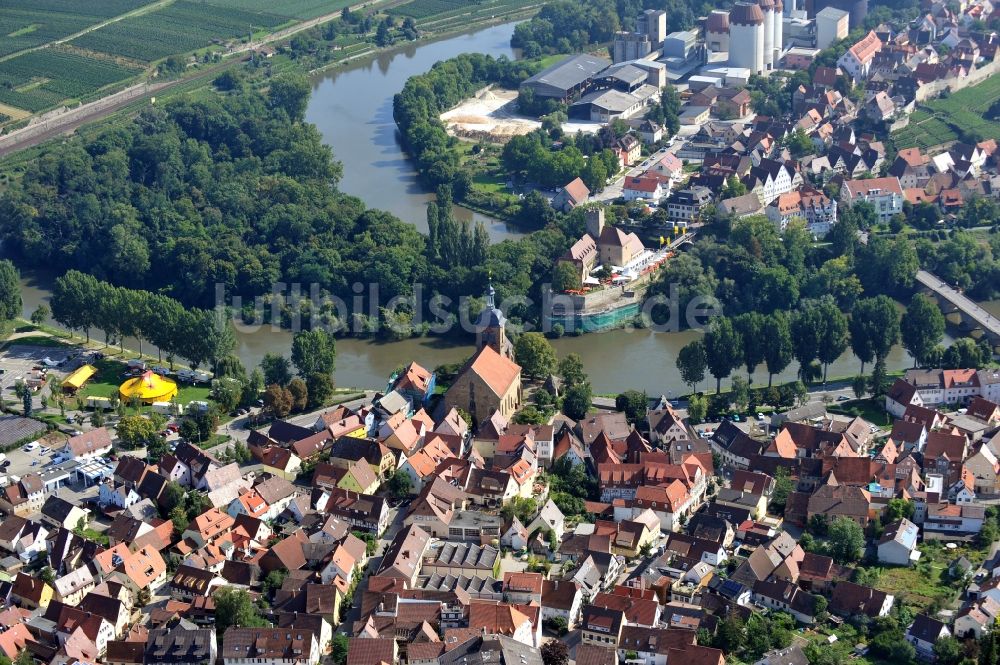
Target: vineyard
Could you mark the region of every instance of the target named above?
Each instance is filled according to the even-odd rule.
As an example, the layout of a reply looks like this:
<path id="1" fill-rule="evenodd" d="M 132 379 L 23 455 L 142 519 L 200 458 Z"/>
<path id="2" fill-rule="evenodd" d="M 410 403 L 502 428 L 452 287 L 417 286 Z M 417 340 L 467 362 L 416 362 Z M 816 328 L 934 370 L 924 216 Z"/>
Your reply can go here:
<path id="1" fill-rule="evenodd" d="M 414 0 L 389 10 L 389 13 L 401 16 L 408 16 L 416 19 L 420 19 L 468 7 L 470 3 L 463 0 Z"/>
<path id="2" fill-rule="evenodd" d="M 92 1 L 70 0 L 5 0 L 0 11 L 0 57 L 66 37 L 109 18 L 123 14 L 148 4 L 154 0 L 108 0 Z"/>
<path id="3" fill-rule="evenodd" d="M 81 97 L 103 87 L 134 76 L 138 71 L 56 48 L 47 48 L 15 57 L 0 63 L 0 103 L 33 112 L 37 112 L 57 105 L 65 100 Z"/>
<path id="4" fill-rule="evenodd" d="M 961 132 L 973 132 L 985 139 L 1000 139 L 1000 124 L 986 119 L 982 116 L 996 100 L 1000 99 L 1000 76 L 991 76 L 981 83 L 959 91 L 947 97 L 929 101 L 911 115 L 909 125 L 894 135 L 898 147 L 916 146 L 926 149 L 958 140 Z"/>
<path id="5" fill-rule="evenodd" d="M 301 19 L 308 19 L 339 11 L 348 6 L 356 4 L 356 0 L 208 0 L 209 4 L 221 7 L 242 9 L 249 11 L 257 11 L 270 12 Z"/>
<path id="6" fill-rule="evenodd" d="M 175 3 L 157 11 L 116 22 L 82 36 L 71 43 L 81 48 L 122 56 L 141 61 L 150 62 L 174 54 L 183 53 L 207 46 L 215 40 L 231 39 L 249 34 L 251 30 L 271 29 L 290 21 L 289 17 L 258 11 L 251 11 L 180 0 Z"/>

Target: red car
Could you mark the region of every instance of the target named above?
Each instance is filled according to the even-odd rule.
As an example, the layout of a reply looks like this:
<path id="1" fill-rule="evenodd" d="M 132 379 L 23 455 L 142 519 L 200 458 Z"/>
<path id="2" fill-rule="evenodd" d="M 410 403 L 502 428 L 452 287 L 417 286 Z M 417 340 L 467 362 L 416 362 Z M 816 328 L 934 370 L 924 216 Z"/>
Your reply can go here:
<path id="1" fill-rule="evenodd" d="M 166 426 L 167 431 L 175 433 L 179 431 L 179 425 L 175 423 L 171 423 Z"/>

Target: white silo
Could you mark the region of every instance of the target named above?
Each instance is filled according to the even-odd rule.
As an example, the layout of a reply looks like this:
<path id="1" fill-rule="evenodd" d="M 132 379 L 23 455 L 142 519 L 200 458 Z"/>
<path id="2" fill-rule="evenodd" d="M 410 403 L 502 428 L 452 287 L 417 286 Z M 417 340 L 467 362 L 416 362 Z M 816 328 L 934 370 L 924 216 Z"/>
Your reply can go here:
<path id="1" fill-rule="evenodd" d="M 751 73 L 760 74 L 764 72 L 764 42 L 765 34 L 763 10 L 756 4 L 741 2 L 734 5 L 730 12 L 729 21 L 730 25 L 729 66 L 750 69 Z"/>
<path id="2" fill-rule="evenodd" d="M 775 0 L 775 5 L 773 14 L 774 22 L 774 49 L 773 62 L 775 67 L 778 67 L 783 49 L 783 10 L 784 8 L 782 0 Z"/>
<path id="3" fill-rule="evenodd" d="M 774 39 L 774 0 L 758 0 L 758 3 L 763 13 L 764 21 L 764 40 L 763 63 L 765 70 L 771 70 L 773 63 Z"/>

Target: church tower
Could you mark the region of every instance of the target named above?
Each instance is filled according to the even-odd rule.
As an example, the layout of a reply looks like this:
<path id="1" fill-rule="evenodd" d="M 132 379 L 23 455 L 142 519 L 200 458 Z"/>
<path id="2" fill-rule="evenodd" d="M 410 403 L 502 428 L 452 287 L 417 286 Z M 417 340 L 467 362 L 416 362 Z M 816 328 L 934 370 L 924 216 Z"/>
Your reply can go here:
<path id="1" fill-rule="evenodd" d="M 495 304 L 495 291 L 490 281 L 486 295 L 486 305 L 481 313 L 476 326 L 476 343 L 477 351 L 487 346 L 492 347 L 500 355 L 507 358 L 512 358 L 512 346 L 505 333 L 506 320 L 504 314 Z"/>

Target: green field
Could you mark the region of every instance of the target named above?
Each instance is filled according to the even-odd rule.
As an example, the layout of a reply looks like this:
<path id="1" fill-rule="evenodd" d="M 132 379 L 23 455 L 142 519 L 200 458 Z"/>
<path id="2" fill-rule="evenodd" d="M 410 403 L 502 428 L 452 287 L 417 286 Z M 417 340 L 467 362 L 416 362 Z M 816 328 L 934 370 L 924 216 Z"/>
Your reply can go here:
<path id="1" fill-rule="evenodd" d="M 74 99 L 135 75 L 138 70 L 53 47 L 22 54 L 0 63 L 0 103 L 35 112 L 55 106 L 66 99 Z"/>
<path id="2" fill-rule="evenodd" d="M 412 0 L 387 11 L 392 15 L 415 18 L 418 23 L 430 20 L 443 21 L 449 25 L 435 26 L 434 30 L 456 28 L 469 21 L 489 17 L 495 14 L 519 8 L 538 4 L 538 0 L 484 0 L 476 5 L 464 0 Z"/>
<path id="3" fill-rule="evenodd" d="M 32 48 L 54 40 L 66 37 L 109 18 L 123 14 L 148 4 L 154 0 L 4 0 L 0 5 L 0 56 L 9 55 L 28 48 Z"/>
<path id="4" fill-rule="evenodd" d="M 90 381 L 79 391 L 78 396 L 84 400 L 88 397 L 111 397 L 118 394 L 119 387 L 125 380 L 126 366 L 121 362 L 109 359 L 95 362 L 98 371 Z M 177 403 L 183 405 L 193 400 L 204 401 L 208 399 L 211 389 L 207 386 L 201 385 L 197 386 L 183 383 L 178 383 Z"/>
<path id="5" fill-rule="evenodd" d="M 114 23 L 84 35 L 71 43 L 81 48 L 126 57 L 139 61 L 150 62 L 174 54 L 184 53 L 208 46 L 215 40 L 226 40 L 250 34 L 251 30 L 271 29 L 291 21 L 290 17 L 261 11 L 252 11 L 183 0 L 161 9 Z"/>
<path id="6" fill-rule="evenodd" d="M 240 10 L 269 12 L 301 19 L 308 19 L 339 11 L 353 4 L 357 4 L 357 0 L 208 0 L 208 4 L 220 7 L 242 9 Z"/>
<path id="7" fill-rule="evenodd" d="M 407 16 L 418 19 L 459 9 L 463 7 L 467 7 L 468 3 L 463 0 L 414 0 L 389 10 L 390 14 L 402 16 Z"/>
<path id="8" fill-rule="evenodd" d="M 916 146 L 925 149 L 958 140 L 960 131 L 976 131 L 985 139 L 1000 139 L 1000 123 L 985 119 L 983 115 L 992 104 L 1000 98 L 1000 77 L 992 76 L 977 85 L 957 92 L 946 98 L 932 100 L 923 105 L 910 116 L 910 125 L 895 134 L 897 147 L 907 147 Z"/>

